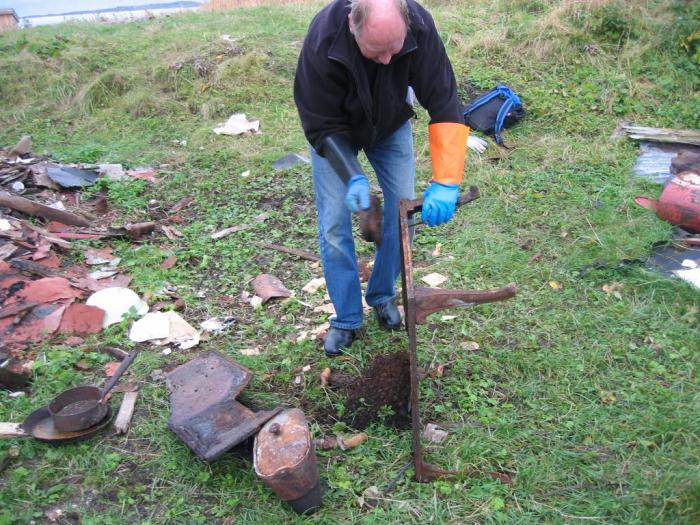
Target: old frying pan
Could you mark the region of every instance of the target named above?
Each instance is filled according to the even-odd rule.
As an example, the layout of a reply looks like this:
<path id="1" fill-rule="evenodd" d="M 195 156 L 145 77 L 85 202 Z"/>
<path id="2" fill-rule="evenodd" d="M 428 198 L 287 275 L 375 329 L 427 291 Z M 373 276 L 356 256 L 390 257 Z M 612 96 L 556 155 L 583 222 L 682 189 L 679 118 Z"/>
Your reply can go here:
<path id="1" fill-rule="evenodd" d="M 78 431 L 89 428 L 103 420 L 110 406 L 104 399 L 136 357 L 138 351 L 134 350 L 125 358 L 115 373 L 109 380 L 102 389 L 94 386 L 81 386 L 70 389 L 57 396 L 48 406 L 54 424 L 57 429 L 64 432 Z"/>

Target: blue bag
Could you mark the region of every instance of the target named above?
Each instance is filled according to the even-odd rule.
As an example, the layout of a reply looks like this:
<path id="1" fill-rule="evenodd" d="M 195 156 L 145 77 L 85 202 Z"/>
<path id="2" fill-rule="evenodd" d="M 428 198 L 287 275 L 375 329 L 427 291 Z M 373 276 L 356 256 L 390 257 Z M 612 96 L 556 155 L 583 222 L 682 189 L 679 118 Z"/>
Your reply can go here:
<path id="1" fill-rule="evenodd" d="M 489 91 L 483 93 L 471 101 L 462 109 L 466 125 L 473 129 L 485 132 L 493 135 L 497 144 L 502 144 L 501 132 L 504 127 L 509 127 L 524 117 L 526 113 L 518 96 L 507 85 L 499 84 Z"/>

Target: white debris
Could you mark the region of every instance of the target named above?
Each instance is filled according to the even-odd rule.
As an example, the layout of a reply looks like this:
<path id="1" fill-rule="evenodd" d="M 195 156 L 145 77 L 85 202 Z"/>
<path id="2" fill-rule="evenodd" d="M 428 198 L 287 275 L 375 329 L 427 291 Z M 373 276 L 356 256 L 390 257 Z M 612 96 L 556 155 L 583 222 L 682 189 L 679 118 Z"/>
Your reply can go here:
<path id="1" fill-rule="evenodd" d="M 172 349 L 168 347 L 164 349 L 163 349 L 161 353 L 166 356 L 171 354 L 172 353 Z"/>
<path id="2" fill-rule="evenodd" d="M 141 342 L 167 338 L 170 334 L 170 320 L 168 316 L 165 312 L 151 312 L 135 322 L 132 326 L 129 333 L 129 338 L 135 342 Z"/>
<path id="3" fill-rule="evenodd" d="M 448 437 L 448 433 L 433 423 L 428 423 L 423 433 L 423 437 L 428 440 L 434 443 L 440 443 Z"/>
<path id="4" fill-rule="evenodd" d="M 251 172 L 250 170 L 246 170 L 240 174 L 241 177 L 246 178 L 250 176 Z"/>
<path id="5" fill-rule="evenodd" d="M 106 176 L 110 180 L 123 180 L 129 178 L 125 172 L 121 164 L 98 164 L 98 174 L 102 176 Z"/>
<path id="6" fill-rule="evenodd" d="M 315 278 L 308 282 L 302 289 L 303 292 L 310 294 L 314 293 L 319 289 L 326 286 L 326 282 L 324 278 L 320 277 L 321 278 Z"/>
<path id="7" fill-rule="evenodd" d="M 332 303 L 328 303 L 317 307 L 312 310 L 316 313 L 320 313 L 335 314 L 336 312 L 333 304 Z"/>
<path id="8" fill-rule="evenodd" d="M 257 356 L 261 355 L 260 349 L 257 347 L 253 347 L 255 348 L 241 349 L 240 352 L 241 354 L 247 356 Z"/>
<path id="9" fill-rule="evenodd" d="M 13 228 L 9 221 L 5 219 L 0 219 L 0 231 L 9 231 L 13 229 Z"/>
<path id="10" fill-rule="evenodd" d="M 124 315 L 132 311 L 141 316 L 148 312 L 148 305 L 143 301 L 139 297 L 135 292 L 127 288 L 119 287 L 110 287 L 98 291 L 93 294 L 87 299 L 86 304 L 91 306 L 95 306 L 105 311 L 103 328 L 122 321 Z"/>
<path id="11" fill-rule="evenodd" d="M 213 131 L 218 134 L 233 135 L 238 135 L 250 131 L 257 132 L 259 128 L 259 121 L 248 121 L 245 114 L 241 113 L 237 113 L 232 115 L 226 122 L 221 124 L 216 128 Z"/>
<path id="12" fill-rule="evenodd" d="M 700 268 L 692 268 L 694 269 L 682 270 L 675 270 L 673 273 L 677 276 L 699 289 L 700 289 Z"/>
<path id="13" fill-rule="evenodd" d="M 50 206 L 48 207 L 53 208 L 61 211 L 65 211 L 67 209 L 66 208 L 63 202 L 60 200 L 48 205 Z"/>
<path id="14" fill-rule="evenodd" d="M 422 281 L 432 288 L 438 287 L 447 281 L 448 279 L 447 277 L 441 274 L 437 273 L 431 273 L 426 275 L 421 278 Z"/>
<path id="15" fill-rule="evenodd" d="M 684 268 L 688 268 L 693 269 L 698 267 L 698 265 L 696 261 L 691 259 L 684 259 L 681 264 Z"/>
<path id="16" fill-rule="evenodd" d="M 213 334 L 220 334 L 229 327 L 234 322 L 234 318 L 229 316 L 230 317 L 216 317 L 205 320 L 200 325 L 202 329 Z"/>
<path id="17" fill-rule="evenodd" d="M 250 302 L 251 306 L 255 309 L 257 309 L 261 307 L 263 303 L 263 299 L 257 295 L 253 295 L 250 300 Z"/>
<path id="18" fill-rule="evenodd" d="M 97 280 L 108 278 L 113 276 L 118 273 L 116 270 L 98 270 L 90 273 L 89 276 L 94 279 Z"/>
<path id="19" fill-rule="evenodd" d="M 198 345 L 200 341 L 200 333 L 188 323 L 177 313 L 172 311 L 164 312 L 169 321 L 169 332 L 166 338 L 156 341 L 155 344 L 160 345 L 167 345 L 172 344 L 177 345 L 180 349 L 185 350 Z"/>
<path id="20" fill-rule="evenodd" d="M 455 319 L 458 317 L 455 315 L 443 315 L 441 318 L 442 321 L 450 321 Z"/>

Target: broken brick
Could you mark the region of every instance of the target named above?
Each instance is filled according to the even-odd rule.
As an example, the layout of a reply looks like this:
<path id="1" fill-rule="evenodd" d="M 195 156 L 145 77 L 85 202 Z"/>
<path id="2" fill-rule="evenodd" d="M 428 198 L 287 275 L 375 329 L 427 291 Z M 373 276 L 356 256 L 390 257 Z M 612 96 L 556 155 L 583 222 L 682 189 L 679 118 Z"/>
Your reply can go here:
<path id="1" fill-rule="evenodd" d="M 105 311 L 100 308 L 83 304 L 72 304 L 66 310 L 61 321 L 59 328 L 59 333 L 84 335 L 98 333 L 102 330 Z"/>

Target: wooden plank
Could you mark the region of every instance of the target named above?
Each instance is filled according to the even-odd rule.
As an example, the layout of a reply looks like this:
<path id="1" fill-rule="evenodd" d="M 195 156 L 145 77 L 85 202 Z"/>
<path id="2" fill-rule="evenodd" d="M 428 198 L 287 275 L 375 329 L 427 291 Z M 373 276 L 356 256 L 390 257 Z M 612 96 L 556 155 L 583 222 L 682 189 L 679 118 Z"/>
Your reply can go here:
<path id="1" fill-rule="evenodd" d="M 643 127 L 639 126 L 623 125 L 620 129 L 632 139 L 659 142 L 685 144 L 700 146 L 700 131 L 696 130 L 682 129 L 661 128 Z"/>
<path id="2" fill-rule="evenodd" d="M 128 430 L 133 414 L 136 400 L 138 396 L 138 392 L 125 392 L 118 414 L 114 423 L 114 427 L 117 434 L 125 434 Z"/>
<path id="3" fill-rule="evenodd" d="M 85 227 L 89 227 L 90 223 L 83 218 L 69 212 L 52 208 L 17 195 L 12 195 L 5 191 L 0 191 L 0 205 L 34 216 L 39 216 L 51 220 L 55 220 L 64 224 Z"/>
<path id="4" fill-rule="evenodd" d="M 21 427 L 19 423 L 5 422 L 0 422 L 0 438 L 6 438 L 21 437 L 27 435 Z"/>

